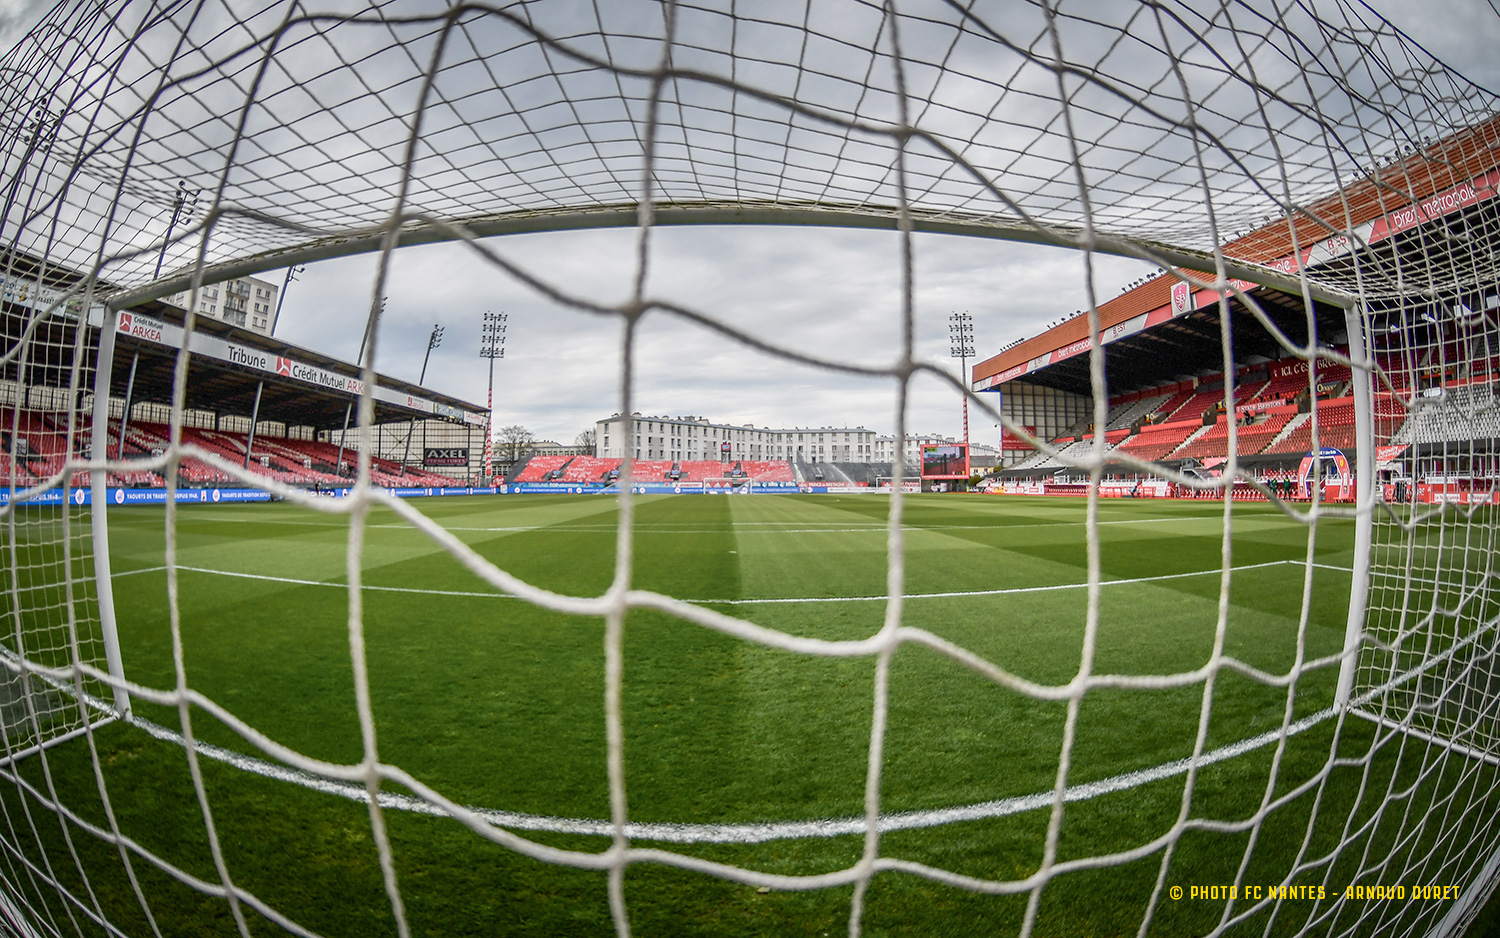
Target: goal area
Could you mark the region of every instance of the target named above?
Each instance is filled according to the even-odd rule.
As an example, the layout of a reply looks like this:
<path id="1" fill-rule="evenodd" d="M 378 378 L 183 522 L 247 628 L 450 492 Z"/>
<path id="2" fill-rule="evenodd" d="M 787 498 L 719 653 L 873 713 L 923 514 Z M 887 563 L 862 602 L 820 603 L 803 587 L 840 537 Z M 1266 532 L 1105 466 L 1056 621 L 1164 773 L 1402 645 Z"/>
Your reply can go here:
<path id="1" fill-rule="evenodd" d="M 1461 935 L 1500 883 L 1500 609 L 1492 593 L 1500 485 L 1500 99 L 1359 3 L 861 0 L 504 2 L 61 2 L 0 61 L 1 330 L 0 443 L 5 453 L 0 649 L 0 921 L 16 935 L 338 934 L 343 913 L 404 937 L 473 922 L 517 934 L 581 895 L 597 897 L 615 934 L 650 933 L 680 914 L 719 934 L 743 925 L 687 905 L 699 890 L 770 910 L 754 926 L 794 931 L 959 933 L 977 920 L 1026 936 L 1070 933 L 1069 911 L 1108 934 Z M 459 517 L 394 497 L 361 445 L 348 497 L 328 498 L 251 471 L 187 434 L 203 322 L 184 311 L 161 444 L 134 443 L 126 320 L 232 279 L 366 253 L 375 274 L 345 291 L 364 331 L 348 437 L 375 433 L 382 299 L 402 248 L 442 243 L 479 269 L 616 330 L 622 439 L 639 407 L 641 331 L 667 319 L 733 344 L 739 354 L 878 382 L 892 394 L 894 440 L 909 438 L 912 384 L 939 382 L 1032 452 L 1023 465 L 1072 479 L 1078 524 L 1009 532 L 1051 567 L 1035 583 L 943 585 L 924 517 L 898 451 L 873 524 L 883 552 L 875 594 L 819 583 L 797 600 L 829 611 L 794 619 L 785 595 L 707 599 L 656 574 L 628 457 L 611 503 L 609 577 L 573 591 L 531 557 L 497 563 Z M 796 334 L 766 336 L 746 314 L 674 303 L 659 230 L 679 225 L 861 228 L 886 232 L 876 263 L 900 273 L 885 358 L 865 363 Z M 302 651 L 302 637 L 224 652 L 234 624 L 183 598 L 201 552 L 235 538 L 203 527 L 219 516 L 178 502 L 197 465 L 278 498 L 289 557 L 334 526 L 337 577 L 285 572 L 275 588 L 335 589 L 339 646 L 303 684 L 220 694 L 222 676 Z M 420 607 L 378 607 L 418 591 L 380 581 L 416 543 L 468 578 L 446 596 L 499 598 L 482 625 L 500 635 L 520 609 L 581 638 L 575 657 L 508 649 L 598 708 L 585 744 L 545 737 L 508 763 L 448 742 L 448 725 L 403 729 L 401 712 L 443 697 L 456 717 L 505 707 L 542 727 L 551 711 L 502 681 L 445 681 L 403 696 L 390 690 L 419 658 L 474 662 L 436 642 Z M 950 314 L 921 299 L 917 257 L 961 236 L 1071 251 L 1084 306 L 1044 349 L 1033 337 L 966 375 L 919 351 L 918 332 Z M 640 673 L 716 669 L 719 657 L 741 658 L 809 696 L 803 722 L 746 721 L 717 751 L 647 734 Z M 515 261 L 506 235 L 627 228 L 630 295 L 590 296 Z M 597 812 L 483 801 L 488 776 L 519 775 L 596 750 Z M 763 778 L 776 795 L 720 818 L 671 814 L 694 799 L 651 801 L 705 759 Z M 1128 538 L 1162 520 L 1209 533 L 1192 567 L 1152 570 Z M 993 737 L 1034 740 L 975 770 L 963 795 L 904 795 L 912 772 L 953 775 Z M 858 759 L 835 770 L 814 742 L 838 714 L 858 713 Z M 1095 264 L 1108 256 L 1153 266 L 1126 313 Z M 1142 583 L 1194 577 L 1209 585 L 1171 608 L 1116 599 Z M 348 716 L 325 746 L 298 702 L 320 694 Z M 1155 615 L 1202 644 L 1190 662 L 1158 635 L 1120 630 Z M 1019 494 L 949 496 L 941 536 L 981 538 L 948 508 L 1030 498 Z M 161 508 L 119 508 L 116 492 L 159 478 Z M 1153 520 L 1107 514 L 1149 495 L 1177 497 Z M 1026 657 L 1059 635 L 1071 642 L 1064 668 Z M 920 711 L 952 734 L 913 741 L 904 721 Z M 825 772 L 848 783 L 849 811 L 815 793 Z M 773 670 L 829 667 L 815 693 Z M 753 534 L 807 531 L 802 518 L 767 517 Z M 353 881 L 376 883 L 376 900 L 340 910 Z M 707 554 L 661 552 L 669 565 L 708 564 Z M 725 476 L 711 487 L 760 492 L 753 479 Z M 484 889 L 444 886 L 493 867 Z M 672 658 L 683 635 L 718 644 Z M 849 522 L 807 537 L 872 533 Z M 1292 531 L 1295 556 L 1266 547 Z M 168 835 L 153 818 L 192 817 Z"/>

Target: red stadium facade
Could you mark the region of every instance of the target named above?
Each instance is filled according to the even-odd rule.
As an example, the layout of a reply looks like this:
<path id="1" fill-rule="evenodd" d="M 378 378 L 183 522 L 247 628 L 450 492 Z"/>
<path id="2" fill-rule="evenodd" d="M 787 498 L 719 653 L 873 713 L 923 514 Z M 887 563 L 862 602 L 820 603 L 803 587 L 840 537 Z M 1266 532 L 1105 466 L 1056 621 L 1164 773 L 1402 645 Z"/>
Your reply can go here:
<path id="1" fill-rule="evenodd" d="M 1141 461 L 1207 479 L 1219 474 L 1233 452 L 1237 472 L 1247 481 L 1293 484 L 1305 459 L 1321 450 L 1339 451 L 1354 466 L 1361 447 L 1375 451 L 1368 464 L 1387 494 L 1455 500 L 1489 488 L 1489 454 L 1466 455 L 1463 466 L 1451 459 L 1452 443 L 1486 435 L 1488 429 L 1451 426 L 1422 405 L 1445 400 L 1466 404 L 1500 375 L 1500 358 L 1473 350 L 1482 333 L 1493 332 L 1500 297 L 1434 287 L 1424 307 L 1362 287 L 1373 300 L 1351 311 L 1296 277 L 1306 269 L 1322 284 L 1378 278 L 1397 258 L 1442 245 L 1446 261 L 1482 266 L 1500 205 L 1500 122 L 1499 117 L 1387 164 L 1297 211 L 1221 244 L 1227 291 L 1209 287 L 1220 278 L 1202 271 L 1162 272 L 1099 306 L 1095 335 L 1085 312 L 975 365 L 971 389 L 996 393 L 1006 418 L 1029 429 L 1054 452 L 1008 449 L 999 481 L 1014 490 L 1075 472 L 1096 444 L 1089 360 L 1097 343 L 1104 356 L 1109 412 L 1101 443 L 1117 461 L 1106 465 L 1106 478 L 1149 476 Z M 1325 497 L 1353 500 L 1355 488 L 1346 473 Z M 1358 428 L 1356 397 L 1369 394 L 1369 427 Z M 1375 368 L 1355 370 L 1343 362 L 1364 354 Z M 1233 350 L 1226 360 L 1221 336 L 1228 331 Z M 1248 497 L 1262 497 L 1249 484 L 1235 488 Z M 1316 348 L 1312 361 L 1296 352 Z M 1308 492 L 1304 479 L 1291 495 Z"/>

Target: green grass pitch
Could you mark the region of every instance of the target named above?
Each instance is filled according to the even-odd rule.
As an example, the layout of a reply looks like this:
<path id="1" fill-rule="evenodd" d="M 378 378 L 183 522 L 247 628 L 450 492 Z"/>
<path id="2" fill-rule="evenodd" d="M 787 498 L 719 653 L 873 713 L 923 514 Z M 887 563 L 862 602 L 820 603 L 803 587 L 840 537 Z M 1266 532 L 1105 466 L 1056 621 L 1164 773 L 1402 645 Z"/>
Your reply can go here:
<path id="1" fill-rule="evenodd" d="M 544 610 L 494 592 L 421 533 L 377 510 L 363 542 L 364 628 L 379 755 L 460 804 L 548 818 L 607 819 L 603 621 Z M 788 655 L 652 612 L 633 612 L 625 623 L 624 732 L 630 818 L 635 822 L 733 826 L 862 815 L 876 662 Z M 187 506 L 177 510 L 178 601 L 186 682 L 280 744 L 317 759 L 351 764 L 361 758 L 345 585 L 348 519 L 286 505 Z M 876 632 L 886 612 L 886 496 L 638 497 L 633 583 L 796 635 L 847 640 Z M 905 623 L 931 631 L 1030 681 L 1059 686 L 1077 674 L 1085 639 L 1087 558 L 1084 499 L 919 495 L 905 499 Z M 881 796 L 884 813 L 921 813 L 1052 792 L 1068 707 L 1010 691 L 932 651 L 907 644 L 893 656 Z M 230 877 L 305 928 L 330 936 L 395 934 L 365 805 L 202 759 L 204 782 Z M 1393 780 L 1387 759 L 1333 769 L 1327 784 L 1295 792 L 1329 760 L 1332 721 L 1292 737 L 1283 753 L 1268 745 L 1199 769 L 1187 813 L 1195 822 L 1173 846 L 1166 887 L 1231 883 L 1254 836 L 1245 882 L 1278 882 L 1294 856 L 1326 854 L 1349 816 L 1368 819 Z M 1099 613 L 1094 674 L 1178 674 L 1202 667 L 1214 653 L 1225 520 L 1221 502 L 1101 501 Z M 481 839 L 449 818 L 385 811 L 406 912 L 416 935 L 612 935 L 605 874 L 542 864 Z M 88 823 L 106 824 L 86 738 L 20 763 L 36 797 L 0 784 L 1 823 L 40 846 L 0 864 L 0 872 L 56 921 L 71 925 L 63 902 L 26 878 L 25 861 L 53 873 L 130 935 L 150 931 L 114 846 L 67 828 L 39 802 L 51 791 Z M 598 595 L 615 569 L 617 501 L 609 496 L 514 496 L 422 500 L 416 505 L 502 569 L 560 593 Z M 853 887 L 773 892 L 646 862 L 628 869 L 624 888 L 634 935 L 845 934 Z M 1235 507 L 1224 654 L 1275 675 L 1296 662 L 1310 528 L 1262 504 Z M 93 734 L 105 788 L 121 829 L 157 856 L 209 883 L 219 882 L 182 748 L 117 722 Z M 1080 702 L 1068 783 L 1074 787 L 1163 766 L 1191 755 L 1205 692 L 1201 682 L 1163 690 L 1096 689 Z M 151 688 L 175 687 L 161 508 L 110 514 L 115 593 L 127 677 Z M 1046 807 L 890 832 L 880 853 L 996 882 L 1024 879 L 1040 865 L 1050 813 Z M 863 917 L 866 935 L 969 935 L 1018 932 L 1028 895 L 982 896 L 912 874 L 884 872 L 873 880 Z M 1037 935 L 1135 935 L 1162 863 L 1159 849 L 1058 875 L 1041 893 Z M 1162 837 L 1182 813 L 1186 775 L 1176 773 L 1067 805 L 1058 841 L 1058 863 L 1131 851 Z M 844 869 L 861 857 L 860 834 L 747 843 L 638 843 L 757 870 L 798 876 Z M 1326 519 L 1317 529 L 1303 660 L 1335 654 L 1344 642 L 1354 525 Z M 1225 669 L 1212 687 L 1207 750 L 1279 729 L 1290 693 Z M 137 857 L 132 864 L 162 935 L 235 934 L 226 901 L 196 892 Z M 1363 851 L 1428 849 L 1403 839 L 1398 816 L 1373 824 L 1340 859 L 1296 881 L 1342 887 Z M 1151 934 L 1198 934 L 1217 926 L 1225 903 L 1161 899 Z M 1308 672 L 1290 690 L 1293 721 L 1331 706 L 1338 668 Z M 1291 900 L 1243 922 L 1244 934 L 1295 932 L 1316 906 Z M 200 709 L 191 711 L 196 739 L 264 759 L 254 747 Z M 1249 819 L 1266 798 L 1287 800 L 1255 830 L 1207 831 L 1198 822 Z M 608 837 L 528 830 L 540 843 L 602 852 Z M 1358 720 L 1345 725 L 1339 751 L 1362 755 L 1374 730 Z M 136 715 L 180 731 L 178 711 L 138 701 Z M 1328 818 L 1304 845 L 1315 798 Z M 281 931 L 247 910 L 254 935 Z M 1436 779 L 1407 779 L 1415 803 Z M 72 909 L 85 934 L 103 933 Z"/>

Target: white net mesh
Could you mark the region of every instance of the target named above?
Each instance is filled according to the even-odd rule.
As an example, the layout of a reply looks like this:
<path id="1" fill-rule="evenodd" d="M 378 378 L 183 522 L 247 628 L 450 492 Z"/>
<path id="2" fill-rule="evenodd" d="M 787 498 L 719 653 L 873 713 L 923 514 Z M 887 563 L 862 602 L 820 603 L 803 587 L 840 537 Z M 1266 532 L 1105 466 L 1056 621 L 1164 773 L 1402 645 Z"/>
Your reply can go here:
<path id="1" fill-rule="evenodd" d="M 1489 595 L 1494 457 L 1496 101 L 1357 4 L 777 3 L 233 4 L 203 2 L 59 6 L 0 65 L 5 102 L 6 398 L 12 490 L 64 483 L 69 451 L 88 470 L 159 472 L 170 488 L 156 565 L 128 572 L 162 579 L 153 601 L 112 612 L 101 510 L 7 508 L 6 677 L 0 708 L 9 753 L 55 742 L 3 768 L 0 913 L 18 933 L 339 933 L 368 924 L 400 934 L 492 919 L 495 885 L 463 877 L 489 867 L 515 897 L 514 933 L 558 897 L 595 896 L 616 931 L 674 921 L 674 897 L 734 882 L 793 896 L 757 925 L 861 931 L 985 921 L 1022 934 L 1065 932 L 1073 916 L 1107 933 L 1425 934 L 1462 928 L 1496 884 L 1495 611 Z M 962 642 L 914 617 L 921 603 L 1006 598 L 1020 616 L 1031 587 L 912 591 L 900 484 L 885 515 L 884 595 L 816 598 L 881 606 L 853 639 L 785 626 L 764 599 L 696 603 L 637 587 L 638 507 L 626 484 L 607 530 L 613 575 L 586 596 L 563 595 L 487 559 L 456 532 L 374 488 L 367 445 L 351 498 L 320 502 L 182 441 L 191 361 L 178 358 L 170 432 L 159 455 L 124 466 L 91 444 L 109 403 L 92 399 L 94 353 L 108 383 L 116 313 L 203 284 L 322 258 L 379 250 L 378 298 L 398 245 L 463 239 L 485 264 L 556 301 L 622 323 L 620 413 L 632 413 L 634 337 L 647 316 L 674 316 L 789 362 L 884 379 L 896 390 L 899 440 L 913 378 L 947 373 L 914 355 L 913 232 L 922 230 L 1052 243 L 1157 262 L 1212 292 L 1223 383 L 1199 403 L 1233 412 L 1248 388 L 1243 351 L 1311 363 L 1287 389 L 1307 406 L 1273 428 L 1212 421 L 1158 453 L 1137 443 L 1106 454 L 1111 386 L 1097 301 L 1083 319 L 1092 438 L 1050 459 L 1083 478 L 1082 577 L 1054 616 L 1078 643 L 1064 671 L 1038 676 L 988 636 Z M 377 724 L 375 700 L 394 663 L 368 648 L 389 638 L 378 615 L 363 552 L 375 511 L 424 536 L 496 592 L 542 614 L 604 623 L 588 687 L 603 704 L 587 744 L 607 782 L 600 816 L 580 818 L 473 803 L 462 780 L 443 785 L 399 721 Z M 633 771 L 630 656 L 659 618 L 748 650 L 864 669 L 833 716 L 861 728 L 855 816 L 685 821 L 652 813 L 653 773 Z M 308 530 L 332 518 L 348 563 L 338 580 L 286 569 L 277 584 L 339 589 L 343 652 L 313 679 L 354 701 L 338 744 L 302 734 L 257 702 L 199 689 L 225 670 L 255 674 L 259 654 L 219 662 L 190 577 L 216 572 L 179 552 L 188 523 L 170 495 L 189 459 L 287 498 Z M 828 224 L 896 229 L 903 282 L 893 366 L 874 369 L 753 336 L 730 319 L 661 302 L 644 292 L 656 225 L 694 223 Z M 903 722 L 931 659 L 1045 719 L 1043 755 L 1007 752 L 991 801 L 926 805 L 890 797 L 907 768 Z M 1108 464 L 1226 499 L 1196 569 L 1119 577 L 1100 507 Z M 513 265 L 488 234 L 619 225 L 638 229 L 635 294 L 622 304 L 576 296 Z M 1246 520 L 1234 501 L 1263 497 L 1241 456 L 1320 449 L 1331 442 L 1355 454 L 1360 500 L 1312 482 L 1271 516 L 1306 531 L 1301 560 L 1256 558 L 1260 516 Z M 1208 575 L 1199 658 L 1118 665 L 1118 585 Z M 1251 593 L 1287 598 L 1272 654 L 1240 638 L 1241 602 Z M 1111 740 L 1157 738 L 1132 722 L 1169 707 L 1170 741 L 1092 768 Z M 1203 482 L 1154 462 L 1178 449 L 1222 447 L 1223 475 Z M 358 428 L 372 434 L 377 320 L 372 304 Z M 104 636 L 117 630 L 165 666 L 109 662 Z M 136 542 L 138 517 L 111 514 L 109 543 Z M 1320 547 L 1352 529 L 1353 551 L 1328 563 Z M 1101 720 L 1095 707 L 1123 697 L 1151 702 Z M 96 723 L 124 710 L 122 689 L 139 712 L 101 733 Z M 578 880 L 526 880 L 541 868 L 580 871 Z M 994 607 L 955 607 L 954 616 L 1002 619 Z M 177 224 L 184 192 L 200 194 L 191 220 Z M 1353 625 L 1320 618 L 1329 596 Z M 159 829 L 188 806 L 180 838 Z M 353 822 L 335 795 L 369 807 Z M 39 281 L 53 299 L 19 297 Z"/>
<path id="2" fill-rule="evenodd" d="M 57 489 L 88 484 L 89 473 L 73 473 L 89 453 L 89 413 L 79 406 L 93 382 L 93 357 L 85 342 L 92 337 L 82 328 L 80 303 L 65 303 L 41 271 L 11 265 L 6 276 L 7 330 L 0 421 L 5 464 L 6 543 L 5 604 L 7 622 L 0 727 L 11 756 L 44 741 L 79 731 L 85 716 L 76 696 L 29 672 L 29 664 L 62 669 L 76 662 L 103 666 L 105 658 L 92 570 L 93 543 L 87 510 L 65 500 Z M 97 694 L 104 688 L 89 678 L 88 691 Z"/>

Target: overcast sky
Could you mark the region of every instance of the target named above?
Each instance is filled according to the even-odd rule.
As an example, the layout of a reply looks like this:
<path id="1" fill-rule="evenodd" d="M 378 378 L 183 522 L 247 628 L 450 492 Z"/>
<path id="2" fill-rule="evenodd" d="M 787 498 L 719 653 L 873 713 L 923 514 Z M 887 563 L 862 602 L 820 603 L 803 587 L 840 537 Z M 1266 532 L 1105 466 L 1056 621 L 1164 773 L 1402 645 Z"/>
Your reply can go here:
<path id="1" fill-rule="evenodd" d="M 495 368 L 496 424 L 520 423 L 542 437 L 570 443 L 579 431 L 620 410 L 620 323 L 557 307 L 459 247 L 443 246 L 404 250 L 395 259 L 378 368 L 410 380 L 419 377 L 427 333 L 435 323 L 446 327 L 442 346 L 432 353 L 425 384 L 482 405 L 486 388 L 485 363 L 476 355 L 480 316 L 487 308 L 510 315 L 506 357 Z M 662 227 L 655 232 L 650 291 L 803 351 L 868 364 L 889 364 L 897 351 L 899 321 L 898 239 L 894 233 L 832 228 Z M 696 327 L 656 315 L 643 324 L 633 410 L 650 415 L 703 415 L 714 421 L 772 426 L 865 426 L 887 434 L 894 429 L 894 384 L 889 380 L 860 379 L 794 365 L 745 349 Z M 964 237 L 920 235 L 916 239 L 917 350 L 922 357 L 948 359 L 948 314 L 966 309 L 974 316 L 975 346 L 981 359 L 1086 304 L 1082 256 L 1067 250 Z M 556 284 L 593 298 L 616 302 L 629 295 L 635 232 L 628 229 L 509 236 L 490 241 L 504 255 Z M 369 300 L 373 258 L 355 258 L 312 265 L 287 294 L 278 336 L 333 354 L 353 358 L 359 345 L 358 320 Z M 1437 56 L 1482 84 L 1500 88 L 1500 19 L 1484 0 L 1417 4 L 1400 0 L 1381 0 L 1373 5 Z M 962 404 L 956 393 L 929 380 L 914 383 L 908 430 L 956 436 L 961 433 Z M 1095 256 L 1095 284 L 1101 301 L 1152 269 L 1136 261 Z M 976 417 L 970 430 L 976 443 L 995 439 L 995 421 Z"/>
<path id="2" fill-rule="evenodd" d="M 481 313 L 488 309 L 509 314 L 506 357 L 495 366 L 497 423 L 522 423 L 540 436 L 570 443 L 579 431 L 618 411 L 622 323 L 553 304 L 463 250 L 437 245 L 397 253 L 376 367 L 413 381 L 420 375 L 427 334 L 435 323 L 446 327 L 441 346 L 431 354 L 425 385 L 481 404 L 486 397 L 486 363 L 476 355 Z M 664 227 L 655 232 L 650 293 L 706 313 L 762 338 L 808 353 L 866 365 L 889 366 L 898 354 L 900 313 L 898 238 L 894 233 L 828 228 Z M 652 313 L 641 326 L 634 410 L 644 414 L 705 416 L 715 421 L 770 426 L 863 426 L 889 433 L 894 428 L 895 382 L 848 376 L 785 362 L 666 315 Z M 927 235 L 917 237 L 917 349 L 925 358 L 948 359 L 948 314 L 967 309 L 974 318 L 977 348 L 984 354 L 1080 305 L 1081 260 L 1076 253 L 979 239 Z M 508 236 L 491 242 L 508 258 L 550 281 L 592 298 L 617 303 L 628 296 L 633 272 L 633 229 Z M 312 265 L 289 290 L 277 335 L 352 360 L 360 341 L 351 316 L 329 314 L 368 303 L 375 259 L 363 257 Z M 929 378 L 913 383 L 912 430 L 956 435 L 961 432 L 961 399 Z M 1103 259 L 1105 283 L 1124 283 L 1146 269 L 1137 262 Z M 994 422 L 972 431 L 979 442 L 991 438 Z"/>
<path id="3" fill-rule="evenodd" d="M 523 424 L 540 437 L 564 442 L 620 409 L 620 322 L 557 306 L 460 246 L 405 249 L 395 256 L 376 367 L 384 373 L 417 381 L 428 332 L 436 322 L 447 328 L 441 346 L 433 352 L 424 383 L 429 387 L 483 405 L 487 364 L 477 356 L 480 316 L 488 309 L 510 316 L 506 355 L 495 367 L 496 425 Z M 688 306 L 774 342 L 812 354 L 869 365 L 890 365 L 898 351 L 900 296 L 898 237 L 890 232 L 802 227 L 662 227 L 654 232 L 649 295 Z M 641 327 L 633 410 L 648 415 L 702 415 L 714 421 L 769 426 L 865 426 L 887 434 L 894 429 L 895 384 L 788 364 L 664 315 L 653 314 Z M 948 361 L 948 314 L 967 310 L 974 318 L 974 343 L 980 360 L 1086 304 L 1083 257 L 1075 252 L 966 237 L 924 235 L 916 237 L 917 352 L 925 358 Z M 637 232 L 623 229 L 506 236 L 489 242 L 498 252 L 542 278 L 581 296 L 612 304 L 629 296 Z M 366 256 L 311 264 L 286 295 L 277 336 L 352 361 L 372 292 L 374 257 Z M 1437 56 L 1484 86 L 1500 88 L 1500 18 L 1486 0 L 1379 0 L 1372 5 Z M 908 431 L 954 435 L 961 433 L 961 400 L 952 389 L 926 379 L 913 384 Z M 1095 256 L 1094 283 L 1101 302 L 1153 268 L 1138 262 Z M 30 0 L 0 0 L 0 47 L 11 45 L 47 6 Z M 994 421 L 975 418 L 974 441 L 994 441 Z M 282 270 L 261 275 L 279 284 Z"/>

